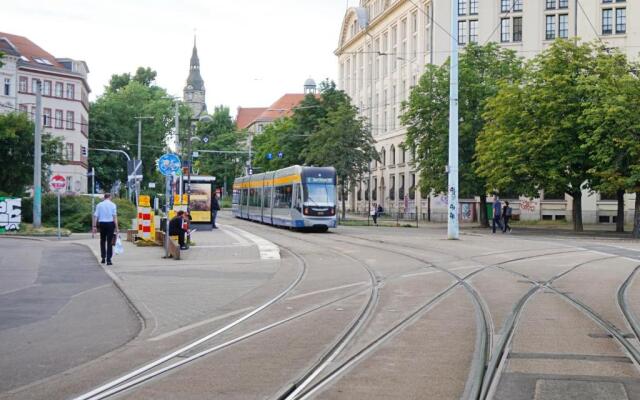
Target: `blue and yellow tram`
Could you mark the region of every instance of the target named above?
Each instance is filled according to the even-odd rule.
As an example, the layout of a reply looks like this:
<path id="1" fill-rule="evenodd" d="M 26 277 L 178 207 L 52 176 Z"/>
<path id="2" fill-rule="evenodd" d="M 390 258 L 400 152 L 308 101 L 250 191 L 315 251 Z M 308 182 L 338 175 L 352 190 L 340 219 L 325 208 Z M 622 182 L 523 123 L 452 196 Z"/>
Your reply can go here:
<path id="1" fill-rule="evenodd" d="M 280 170 L 236 178 L 233 187 L 233 216 L 274 225 L 295 228 L 312 228 L 325 230 L 336 226 L 336 170 L 332 167 L 314 167 L 292 166 Z"/>

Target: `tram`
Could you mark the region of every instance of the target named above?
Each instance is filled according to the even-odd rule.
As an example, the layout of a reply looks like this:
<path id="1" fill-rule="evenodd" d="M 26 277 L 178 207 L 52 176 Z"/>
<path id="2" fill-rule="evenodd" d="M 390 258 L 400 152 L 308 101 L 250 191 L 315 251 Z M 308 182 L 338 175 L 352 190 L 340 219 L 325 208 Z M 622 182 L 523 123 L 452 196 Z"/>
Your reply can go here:
<path id="1" fill-rule="evenodd" d="M 275 171 L 235 178 L 233 189 L 232 210 L 235 217 L 273 225 L 299 229 L 310 228 L 323 231 L 336 227 L 336 172 L 334 167 L 310 167 L 297 165 Z"/>

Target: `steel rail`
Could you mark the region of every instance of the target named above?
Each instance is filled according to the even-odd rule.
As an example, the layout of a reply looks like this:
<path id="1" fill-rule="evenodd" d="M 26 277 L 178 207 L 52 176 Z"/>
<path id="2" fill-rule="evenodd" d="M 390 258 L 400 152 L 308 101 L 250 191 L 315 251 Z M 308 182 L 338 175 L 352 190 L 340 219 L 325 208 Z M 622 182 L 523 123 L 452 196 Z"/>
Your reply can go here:
<path id="1" fill-rule="evenodd" d="M 618 291 L 617 297 L 618 299 L 618 304 L 627 321 L 628 324 L 635 336 L 636 340 L 640 342 L 640 324 L 634 313 L 628 304 L 628 300 L 627 291 L 633 282 L 637 275 L 640 270 L 640 265 L 634 269 L 621 286 Z"/>
<path id="2" fill-rule="evenodd" d="M 299 271 L 296 277 L 290 284 L 290 285 L 274 297 L 241 317 L 209 334 L 160 358 L 155 360 L 140 367 L 135 370 L 79 396 L 74 398 L 74 400 L 98 400 L 107 397 L 100 394 L 105 392 L 152 369 L 157 367 L 178 356 L 186 351 L 190 350 L 230 329 L 254 316 L 264 310 L 278 301 L 288 294 L 301 282 L 303 277 L 306 273 L 307 267 L 306 263 L 294 253 L 290 251 L 292 255 L 301 262 Z"/>

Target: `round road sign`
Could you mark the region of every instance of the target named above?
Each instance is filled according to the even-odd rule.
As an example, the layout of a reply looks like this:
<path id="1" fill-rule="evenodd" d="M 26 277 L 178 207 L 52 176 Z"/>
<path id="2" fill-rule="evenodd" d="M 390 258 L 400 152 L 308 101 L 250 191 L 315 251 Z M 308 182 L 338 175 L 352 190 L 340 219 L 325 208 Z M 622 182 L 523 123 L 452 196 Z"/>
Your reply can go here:
<path id="1" fill-rule="evenodd" d="M 67 186 L 66 178 L 64 176 L 60 175 L 55 175 L 51 177 L 49 182 L 51 190 L 58 192 L 63 191 Z"/>

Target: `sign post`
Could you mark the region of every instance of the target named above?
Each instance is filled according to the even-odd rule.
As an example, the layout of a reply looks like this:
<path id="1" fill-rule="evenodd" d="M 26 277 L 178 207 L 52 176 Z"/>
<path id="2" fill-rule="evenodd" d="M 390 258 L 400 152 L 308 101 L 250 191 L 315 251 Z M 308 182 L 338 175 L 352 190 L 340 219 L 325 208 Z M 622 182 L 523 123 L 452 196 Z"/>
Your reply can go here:
<path id="1" fill-rule="evenodd" d="M 55 175 L 51 177 L 49 184 L 51 189 L 57 194 L 57 239 L 61 241 L 61 221 L 60 200 L 62 191 L 66 188 L 67 184 L 65 176 L 59 175 Z"/>
<path id="2" fill-rule="evenodd" d="M 173 196 L 172 184 L 171 180 L 180 172 L 182 165 L 180 158 L 176 154 L 166 153 L 158 159 L 157 166 L 160 173 L 166 177 L 165 188 L 166 201 L 165 208 L 166 221 L 165 226 L 165 239 L 164 243 L 165 251 L 165 258 L 169 258 L 169 241 L 170 237 L 169 226 L 169 215 L 171 200 Z"/>

